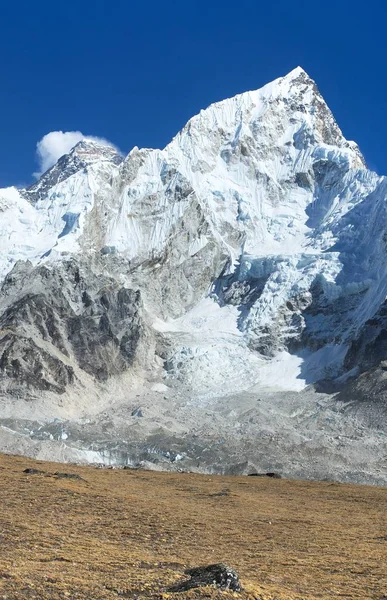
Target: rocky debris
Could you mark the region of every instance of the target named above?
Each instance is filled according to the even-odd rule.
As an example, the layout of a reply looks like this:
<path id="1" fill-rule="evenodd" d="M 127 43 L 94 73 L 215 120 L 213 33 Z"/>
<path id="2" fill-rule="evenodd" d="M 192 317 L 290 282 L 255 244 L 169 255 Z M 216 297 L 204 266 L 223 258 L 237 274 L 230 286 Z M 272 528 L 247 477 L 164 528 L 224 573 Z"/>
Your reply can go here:
<path id="1" fill-rule="evenodd" d="M 16 454 L 21 450 L 32 457 L 70 463 L 90 462 L 90 455 L 96 468 L 112 466 L 154 470 L 197 472 L 237 476 L 242 485 L 250 485 L 246 475 L 256 472 L 260 474 L 260 482 L 277 482 L 265 474 L 274 472 L 287 479 L 324 479 L 373 485 L 387 485 L 385 458 L 387 451 L 387 436 L 385 430 L 387 404 L 372 398 L 372 387 L 376 373 L 364 375 L 354 381 L 363 382 L 361 391 L 351 385 L 347 397 L 318 393 L 312 387 L 301 392 L 288 393 L 260 391 L 261 402 L 256 403 L 256 392 L 214 400 L 205 409 L 190 399 L 189 409 L 184 403 L 179 404 L 172 395 L 162 403 L 158 391 L 140 400 L 145 413 L 142 419 L 131 419 L 127 404 L 123 404 L 119 410 L 114 406 L 105 414 L 96 418 L 54 422 L 45 425 L 25 419 L 0 419 L 0 448 L 7 453 Z M 233 497 L 208 497 L 222 490 L 215 480 L 207 492 L 208 502 L 227 504 Z M 387 385 L 386 371 L 381 371 L 376 395 Z M 357 401 L 357 394 L 371 397 L 367 402 Z M 139 405 L 132 399 L 129 409 Z M 194 422 L 197 431 L 189 432 Z M 111 427 L 105 428 L 106 421 L 113 423 Z M 236 428 L 234 423 L 241 423 L 244 427 Z M 67 438 L 63 440 L 62 431 L 66 431 Z"/>
<path id="2" fill-rule="evenodd" d="M 52 474 L 35 468 L 26 468 L 23 472 L 23 473 L 31 475 L 44 475 L 50 477 L 56 477 L 60 479 L 69 479 L 74 480 L 85 481 L 82 477 L 77 474 L 70 473 L 64 472 L 60 472 L 58 471 Z"/>
<path id="3" fill-rule="evenodd" d="M 210 497 L 217 497 L 228 496 L 230 495 L 230 491 L 229 488 L 224 488 L 224 489 L 218 492 L 210 494 Z"/>
<path id="4" fill-rule="evenodd" d="M 82 477 L 77 474 L 68 473 L 64 472 L 55 472 L 54 474 L 57 478 L 64 479 L 70 479 L 74 480 L 85 481 Z"/>
<path id="5" fill-rule="evenodd" d="M 247 474 L 247 476 L 252 477 L 266 477 L 278 479 L 281 479 L 281 475 L 277 473 L 273 472 L 261 473 L 255 472 L 251 472 Z"/>
<path id="6" fill-rule="evenodd" d="M 386 433 L 387 405 L 386 399 L 387 395 L 387 361 L 383 360 L 377 367 L 374 367 L 362 373 L 357 377 L 352 377 L 344 386 L 340 386 L 339 392 L 336 396 L 337 401 L 342 403 L 343 407 L 344 418 L 354 417 L 374 430 L 381 440 L 386 439 Z"/>
<path id="7" fill-rule="evenodd" d="M 23 472 L 23 473 L 33 475 L 38 474 L 42 474 L 40 475 L 46 474 L 46 472 L 38 469 L 32 468 L 26 468 Z"/>
<path id="8" fill-rule="evenodd" d="M 190 579 L 182 581 L 168 588 L 168 592 L 181 592 L 200 587 L 212 586 L 222 590 L 228 590 L 236 592 L 240 592 L 242 590 L 238 575 L 235 570 L 222 563 L 214 564 L 213 565 L 198 567 L 186 570 L 185 574 L 190 576 Z"/>
<path id="9" fill-rule="evenodd" d="M 355 364 L 361 371 L 365 371 L 379 365 L 379 363 L 387 358 L 387 301 L 384 301 L 372 318 L 365 322 L 362 328 L 358 333 L 356 338 L 352 340 L 349 349 L 345 358 L 345 366 L 350 370 Z"/>

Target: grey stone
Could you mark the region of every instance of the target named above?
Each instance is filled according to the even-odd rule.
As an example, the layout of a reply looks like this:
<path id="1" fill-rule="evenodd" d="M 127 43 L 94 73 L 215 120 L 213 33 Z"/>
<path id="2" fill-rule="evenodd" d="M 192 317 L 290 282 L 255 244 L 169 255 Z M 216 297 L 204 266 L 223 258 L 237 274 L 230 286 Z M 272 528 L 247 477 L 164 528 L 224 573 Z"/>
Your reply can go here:
<path id="1" fill-rule="evenodd" d="M 240 592 L 242 589 L 237 572 L 223 563 L 213 564 L 213 565 L 198 567 L 186 570 L 185 574 L 190 576 L 190 579 L 178 583 L 168 588 L 168 591 L 173 592 L 181 592 L 200 587 L 212 586 L 224 590 L 228 590 L 236 592 Z"/>

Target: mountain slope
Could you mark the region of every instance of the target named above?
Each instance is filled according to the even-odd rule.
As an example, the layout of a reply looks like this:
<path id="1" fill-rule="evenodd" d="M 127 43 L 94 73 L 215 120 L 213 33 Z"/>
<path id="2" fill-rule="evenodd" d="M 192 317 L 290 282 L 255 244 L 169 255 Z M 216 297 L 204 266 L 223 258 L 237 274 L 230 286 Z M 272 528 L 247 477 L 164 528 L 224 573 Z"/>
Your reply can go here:
<path id="1" fill-rule="evenodd" d="M 2 497 L 2 543 L 0 559 L 0 594 L 14 600 L 23 600 L 35 596 L 42 600 L 62 600 L 66 598 L 109 600 L 134 597 L 157 600 L 162 596 L 175 600 L 258 600 L 330 600 L 336 596 L 350 600 L 379 600 L 384 596 L 387 577 L 385 554 L 386 523 L 385 516 L 386 490 L 364 486 L 340 485 L 329 482 L 300 482 L 261 477 L 214 477 L 184 473 L 152 473 L 140 470 L 110 470 L 70 465 L 61 467 L 52 463 L 0 455 L 0 486 Z M 182 581 L 185 569 L 223 561 L 237 570 L 244 590 L 237 595 L 231 591 L 221 591 L 211 586 L 185 592 L 166 593 L 165 589 Z"/>
<path id="2" fill-rule="evenodd" d="M 89 449 L 96 443 L 97 452 L 86 456 L 94 460 L 149 460 L 149 439 L 154 441 L 161 462 L 180 454 L 190 467 L 223 469 L 227 463 L 272 461 L 294 474 L 320 476 L 340 463 L 340 471 L 360 480 L 366 463 L 377 463 L 362 476 L 366 480 L 381 480 L 383 448 L 371 442 L 385 409 L 385 401 L 372 403 L 360 414 L 329 396 L 317 396 L 310 384 L 318 385 L 319 390 L 338 392 L 348 379 L 375 367 L 386 358 L 384 312 L 387 279 L 385 275 L 385 219 L 386 179 L 368 170 L 356 144 L 345 139 L 313 81 L 300 67 L 263 88 L 217 103 L 193 117 L 164 150 L 133 149 L 125 159 L 109 148 L 84 140 L 27 190 L 6 189 L 0 192 L 2 214 L 0 272 L 3 282 L 1 290 L 0 386 L 6 430 L 4 445 L 35 449 L 36 431 L 47 431 L 38 444 L 56 439 L 43 423 L 54 418 L 66 421 L 66 445 Z M 226 445 L 203 459 L 201 448 L 220 435 Z M 94 426 L 80 431 L 76 419 L 89 419 L 92 414 Z M 29 440 L 12 437 L 22 435 L 21 421 L 40 423 L 27 426 Z M 341 451 L 334 441 L 345 429 L 347 441 Z M 348 439 L 358 440 L 351 464 Z M 301 447 L 312 430 L 313 450 Z M 284 434 L 278 448 L 270 447 L 278 432 Z M 201 442 L 181 442 L 195 431 Z M 241 439 L 235 445 L 231 437 L 240 426 Z M 260 423 L 263 442 L 257 443 L 256 423 Z M 301 455 L 308 465 L 297 466 Z M 383 384 L 377 396 L 384 399 Z"/>

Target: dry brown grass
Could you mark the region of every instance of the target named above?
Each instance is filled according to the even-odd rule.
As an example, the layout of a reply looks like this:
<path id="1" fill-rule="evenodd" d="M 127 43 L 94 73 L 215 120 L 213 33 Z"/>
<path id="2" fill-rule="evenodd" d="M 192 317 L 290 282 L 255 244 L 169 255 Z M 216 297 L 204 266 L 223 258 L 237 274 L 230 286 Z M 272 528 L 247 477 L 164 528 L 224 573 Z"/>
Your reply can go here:
<path id="1" fill-rule="evenodd" d="M 159 598 L 196 598 L 329 599 L 333 598 L 380 599 L 387 593 L 387 488 L 254 478 L 206 476 L 123 470 L 103 470 L 36 462 L 24 458 L 0 456 L 0 598 L 78 599 Z M 163 591 L 166 586 L 179 580 L 185 567 L 220 562 L 227 563 L 239 572 L 245 591 L 237 595 L 208 588 L 179 594 L 168 594 Z M 75 481 L 22 473 L 25 467 L 36 467 L 52 473 L 58 470 L 79 474 L 86 481 Z M 225 495 L 214 495 L 226 489 Z"/>

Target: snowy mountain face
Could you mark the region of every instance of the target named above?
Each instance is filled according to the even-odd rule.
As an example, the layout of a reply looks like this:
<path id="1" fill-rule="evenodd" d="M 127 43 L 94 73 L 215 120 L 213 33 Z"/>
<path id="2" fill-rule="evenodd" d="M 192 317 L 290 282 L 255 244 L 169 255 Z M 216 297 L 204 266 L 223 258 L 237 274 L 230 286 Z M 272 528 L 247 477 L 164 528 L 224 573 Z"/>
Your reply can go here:
<path id="1" fill-rule="evenodd" d="M 248 92 L 210 106 L 192 119 L 164 150 L 134 149 L 124 159 L 112 149 L 87 140 L 80 143 L 28 189 L 0 189 L 1 293 L 0 384 L 6 427 L 17 430 L 15 423 L 59 419 L 71 422 L 94 415 L 97 432 L 102 416 L 124 414 L 128 428 L 134 415 L 122 408 L 143 404 L 153 408 L 141 434 L 119 434 L 148 441 L 154 428 L 167 430 L 173 410 L 175 420 L 163 439 L 190 434 L 196 429 L 190 419 L 203 420 L 199 436 L 214 435 L 206 430 L 205 413 L 228 405 L 227 422 L 231 417 L 247 438 L 254 440 L 254 431 L 244 430 L 255 408 L 240 412 L 246 398 L 270 397 L 261 423 L 272 413 L 273 418 L 264 430 L 267 434 L 297 427 L 308 418 L 314 401 L 323 405 L 325 400 L 305 400 L 312 384 L 340 392 L 345 403 L 363 400 L 369 393 L 373 372 L 378 372 L 378 406 L 355 411 L 354 420 L 366 419 L 361 427 L 379 428 L 384 405 L 383 362 L 387 357 L 386 314 L 386 216 L 387 180 L 368 170 L 356 144 L 345 139 L 312 79 L 299 68 L 257 91 Z M 317 446 L 326 449 L 343 425 L 329 413 L 320 428 L 334 427 Z M 248 451 L 237 446 L 233 455 L 252 460 Z M 24 440 L 18 447 L 31 453 L 29 443 Z M 106 457 L 106 448 L 100 443 L 98 456 Z M 302 473 L 289 463 L 287 473 Z M 340 400 L 328 408 L 336 415 Z M 207 468 L 221 459 L 207 459 Z M 223 420 L 217 428 L 229 431 Z M 111 434 L 111 443 L 117 445 L 117 435 Z M 289 445 L 297 443 L 289 432 Z M 368 448 L 367 461 L 375 455 Z"/>

